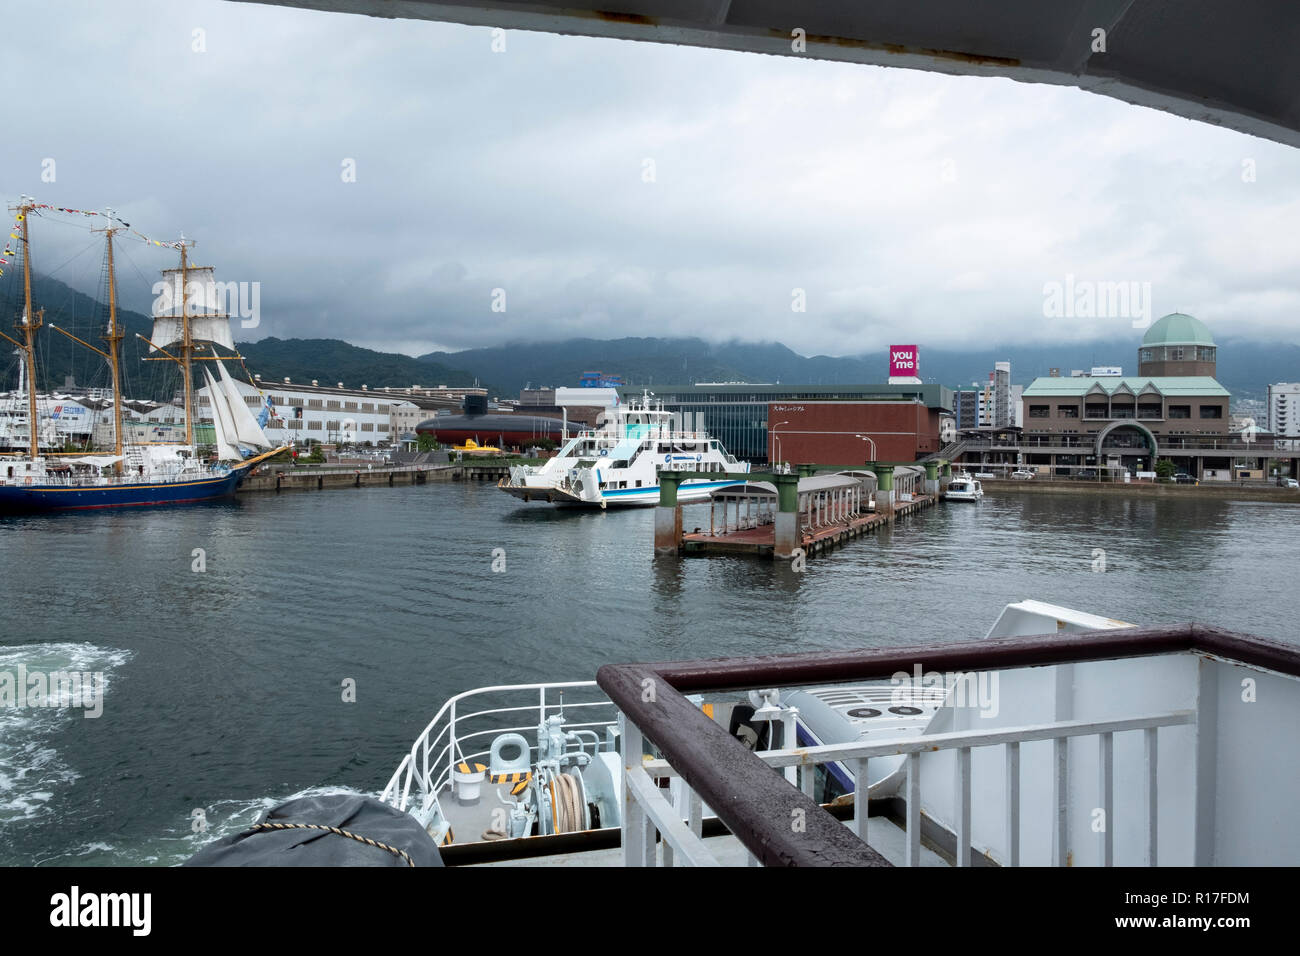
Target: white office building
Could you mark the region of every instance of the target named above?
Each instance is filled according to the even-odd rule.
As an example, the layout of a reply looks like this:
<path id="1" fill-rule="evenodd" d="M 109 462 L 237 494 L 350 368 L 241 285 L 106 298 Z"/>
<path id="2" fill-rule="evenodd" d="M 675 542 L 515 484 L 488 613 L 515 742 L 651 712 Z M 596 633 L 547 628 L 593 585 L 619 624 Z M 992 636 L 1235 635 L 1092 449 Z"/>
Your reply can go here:
<path id="1" fill-rule="evenodd" d="M 414 403 L 398 397 L 402 389 L 391 393 L 381 390 L 330 388 L 318 386 L 271 385 L 263 381 L 261 390 L 244 381 L 236 380 L 236 384 L 254 417 L 259 416 L 265 397 L 270 397 L 273 411 L 264 430 L 268 438 L 277 444 L 302 444 L 312 441 L 327 443 L 389 443 L 403 433 L 394 429 L 393 414 L 397 410 L 400 425 L 421 420 L 420 411 Z M 211 422 L 210 400 L 205 386 L 198 390 L 199 414 L 201 420 Z M 422 417 L 429 417 L 432 413 L 426 411 Z"/>
<path id="2" fill-rule="evenodd" d="M 1010 382 L 1010 362 L 995 362 L 995 368 L 989 375 L 988 382 L 982 386 L 974 383 L 979 390 L 977 400 L 977 419 L 980 427 L 1002 429 L 1014 426 L 1023 426 L 1023 415 L 1020 398 L 1023 386 L 1012 386 Z"/>
<path id="3" fill-rule="evenodd" d="M 1300 437 L 1300 383 L 1280 383 L 1269 386 L 1267 402 L 1268 429 L 1277 438 L 1295 439 Z"/>

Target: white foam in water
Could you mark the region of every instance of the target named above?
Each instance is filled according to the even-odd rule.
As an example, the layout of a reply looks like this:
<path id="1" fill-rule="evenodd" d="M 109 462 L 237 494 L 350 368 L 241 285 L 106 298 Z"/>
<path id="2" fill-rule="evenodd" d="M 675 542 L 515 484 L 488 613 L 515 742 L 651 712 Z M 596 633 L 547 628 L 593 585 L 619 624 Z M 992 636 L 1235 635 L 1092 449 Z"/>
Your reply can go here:
<path id="1" fill-rule="evenodd" d="M 85 719 L 83 708 L 71 708 L 0 706 L 0 825 L 33 818 L 44 811 L 60 791 L 77 780 L 80 774 L 66 763 L 48 741 L 70 721 Z M 106 699 L 112 682 L 112 673 L 130 660 L 132 652 L 82 643 L 44 643 L 0 648 L 0 672 L 9 672 L 16 680 L 18 667 L 22 664 L 28 672 L 78 671 L 104 674 L 103 692 Z"/>

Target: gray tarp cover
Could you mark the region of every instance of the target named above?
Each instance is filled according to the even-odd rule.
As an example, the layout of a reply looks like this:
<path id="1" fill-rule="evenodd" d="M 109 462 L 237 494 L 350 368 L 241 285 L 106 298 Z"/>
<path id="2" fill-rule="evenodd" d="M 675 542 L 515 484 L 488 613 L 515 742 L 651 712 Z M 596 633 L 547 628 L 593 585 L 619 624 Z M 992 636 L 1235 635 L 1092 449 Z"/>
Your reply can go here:
<path id="1" fill-rule="evenodd" d="M 389 851 L 323 830 L 293 829 L 285 830 L 250 830 L 216 841 L 193 856 L 185 866 L 409 866 L 405 859 Z M 352 794 L 328 794 L 290 800 L 271 809 L 261 822 L 295 823 L 333 826 L 407 852 L 415 866 L 443 866 L 436 844 L 413 817 L 375 799 Z"/>

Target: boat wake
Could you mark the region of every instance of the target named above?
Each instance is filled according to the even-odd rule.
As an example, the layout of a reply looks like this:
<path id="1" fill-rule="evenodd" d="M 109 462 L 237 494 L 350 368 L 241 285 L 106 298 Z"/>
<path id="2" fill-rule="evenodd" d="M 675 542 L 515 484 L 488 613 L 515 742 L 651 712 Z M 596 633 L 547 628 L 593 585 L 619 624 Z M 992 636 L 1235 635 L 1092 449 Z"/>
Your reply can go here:
<path id="1" fill-rule="evenodd" d="M 84 719 L 86 711 L 84 707 L 39 705 L 29 707 L 26 688 L 18 688 L 19 677 L 55 674 L 61 672 L 102 675 L 99 693 L 106 696 L 118 670 L 130 660 L 132 652 L 81 643 L 44 643 L 0 648 L 0 826 L 33 818 L 42 812 L 60 791 L 73 784 L 81 775 L 68 764 L 53 744 L 58 734 L 68 729 L 71 722 Z M 15 695 L 24 690 L 21 703 Z"/>

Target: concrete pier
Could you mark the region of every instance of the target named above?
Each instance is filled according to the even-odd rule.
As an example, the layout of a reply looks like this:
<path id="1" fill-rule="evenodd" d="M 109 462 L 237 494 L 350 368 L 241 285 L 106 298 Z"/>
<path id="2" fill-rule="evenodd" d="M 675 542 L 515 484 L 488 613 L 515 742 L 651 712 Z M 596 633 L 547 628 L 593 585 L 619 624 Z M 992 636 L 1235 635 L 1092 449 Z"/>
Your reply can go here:
<path id="1" fill-rule="evenodd" d="M 660 502 L 655 509 L 654 536 L 654 548 L 656 554 L 677 554 L 682 536 L 682 512 L 677 496 L 680 477 L 674 474 L 663 474 L 660 481 Z"/>
<path id="2" fill-rule="evenodd" d="M 780 475 L 775 482 L 778 496 L 778 511 L 775 517 L 773 528 L 774 546 L 774 556 L 789 559 L 802 544 L 799 526 L 798 501 L 798 489 L 799 475 Z"/>
<path id="3" fill-rule="evenodd" d="M 875 465 L 872 469 L 876 472 L 878 479 L 878 487 L 876 497 L 876 512 L 883 514 L 891 514 L 894 510 L 894 498 L 893 467 L 886 465 Z"/>
<path id="4" fill-rule="evenodd" d="M 353 466 L 298 467 L 284 470 L 260 472 L 244 480 L 239 487 L 239 493 L 320 490 L 344 488 L 387 487 L 424 484 L 430 481 L 496 481 L 510 473 L 507 465 L 472 463 L 457 464 L 359 467 Z"/>

